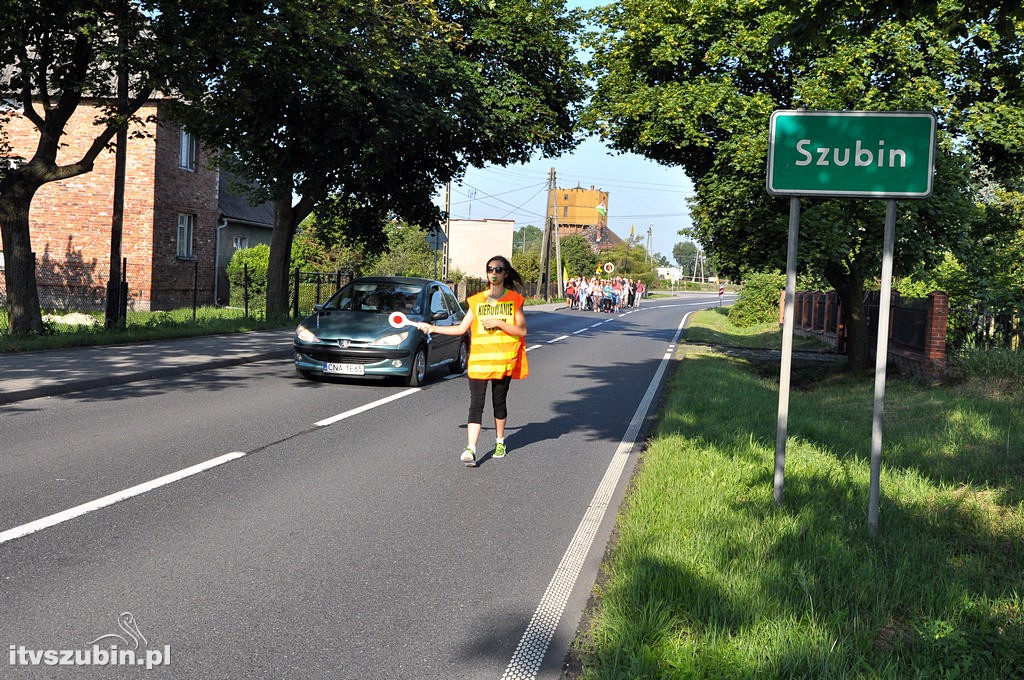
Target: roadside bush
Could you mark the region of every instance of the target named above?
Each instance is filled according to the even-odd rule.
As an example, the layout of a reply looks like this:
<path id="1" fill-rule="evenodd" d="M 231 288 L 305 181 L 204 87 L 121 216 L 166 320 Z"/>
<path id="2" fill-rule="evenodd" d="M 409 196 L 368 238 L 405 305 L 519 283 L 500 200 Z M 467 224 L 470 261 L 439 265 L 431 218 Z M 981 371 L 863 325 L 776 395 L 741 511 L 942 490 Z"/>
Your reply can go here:
<path id="1" fill-rule="evenodd" d="M 247 269 L 249 278 L 248 285 L 249 303 L 250 307 L 259 307 L 265 304 L 267 277 L 270 249 L 268 244 L 259 244 L 253 247 L 236 250 L 227 267 L 227 273 L 230 289 L 230 305 L 238 307 L 243 306 L 244 302 L 243 296 L 246 288 L 245 273 Z"/>
<path id="2" fill-rule="evenodd" d="M 744 279 L 744 285 L 736 301 L 729 310 L 728 318 L 735 325 L 739 327 L 747 327 L 777 320 L 780 294 L 785 288 L 785 276 L 778 272 L 761 272 L 748 275 Z"/>

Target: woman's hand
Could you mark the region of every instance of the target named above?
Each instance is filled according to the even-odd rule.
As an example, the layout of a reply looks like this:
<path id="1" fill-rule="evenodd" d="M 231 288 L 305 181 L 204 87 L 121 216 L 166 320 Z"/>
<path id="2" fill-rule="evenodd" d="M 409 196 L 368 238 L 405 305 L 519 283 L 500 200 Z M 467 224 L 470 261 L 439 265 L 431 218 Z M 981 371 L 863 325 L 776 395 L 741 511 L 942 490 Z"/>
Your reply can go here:
<path id="1" fill-rule="evenodd" d="M 431 333 L 433 328 L 432 324 L 424 322 L 417 322 L 414 324 L 421 332 L 429 334 Z"/>
<path id="2" fill-rule="evenodd" d="M 495 318 L 482 318 L 481 323 L 484 328 L 489 331 L 496 330 L 501 330 L 502 320 Z"/>

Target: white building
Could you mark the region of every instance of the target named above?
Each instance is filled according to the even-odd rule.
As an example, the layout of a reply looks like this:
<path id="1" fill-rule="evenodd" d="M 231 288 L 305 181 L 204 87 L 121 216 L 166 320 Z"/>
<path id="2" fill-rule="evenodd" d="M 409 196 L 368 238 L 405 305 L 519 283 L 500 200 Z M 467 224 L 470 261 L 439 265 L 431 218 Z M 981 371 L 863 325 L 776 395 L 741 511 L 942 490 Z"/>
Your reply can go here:
<path id="1" fill-rule="evenodd" d="M 658 278 L 661 280 L 670 282 L 674 286 L 685 277 L 682 272 L 678 267 L 658 267 L 657 270 Z"/>
<path id="2" fill-rule="evenodd" d="M 511 260 L 513 252 L 513 233 L 515 229 L 515 221 L 498 219 L 468 220 L 453 219 L 449 223 L 448 246 L 448 271 L 451 276 L 457 269 L 467 275 L 477 278 L 486 278 L 485 267 L 488 259 L 499 254 Z"/>

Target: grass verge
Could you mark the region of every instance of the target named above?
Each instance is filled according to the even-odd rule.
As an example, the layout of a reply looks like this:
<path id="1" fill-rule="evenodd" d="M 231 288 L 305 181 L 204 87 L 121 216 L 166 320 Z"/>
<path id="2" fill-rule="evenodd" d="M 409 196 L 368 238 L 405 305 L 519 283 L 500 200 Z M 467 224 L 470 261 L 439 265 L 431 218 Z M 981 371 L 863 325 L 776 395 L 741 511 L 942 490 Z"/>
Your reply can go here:
<path id="1" fill-rule="evenodd" d="M 716 345 L 756 349 L 781 349 L 782 339 L 782 331 L 778 324 L 774 322 L 746 327 L 735 326 L 728 318 L 728 307 L 720 307 L 695 314 L 688 326 L 685 339 L 688 343 Z M 829 347 L 814 336 L 806 336 L 794 334 L 794 349 L 828 351 Z"/>
<path id="2" fill-rule="evenodd" d="M 284 328 L 294 324 L 292 320 L 270 321 L 243 316 L 241 309 L 206 307 L 197 309 L 194 321 L 191 309 L 155 312 L 128 312 L 125 329 L 104 329 L 102 313 L 93 315 L 100 325 L 56 328 L 49 324 L 44 334 L 21 336 L 0 335 L 0 352 L 16 352 L 86 346 L 109 345 L 258 330 Z"/>
<path id="3" fill-rule="evenodd" d="M 617 523 L 617 539 L 603 566 L 593 609 L 574 648 L 584 678 L 1021 678 L 1024 651 L 1024 397 L 975 380 L 929 388 L 911 380 L 888 382 L 883 450 L 881 521 L 878 535 L 871 538 L 867 526 L 872 380 L 832 373 L 791 393 L 784 504 L 777 507 L 772 496 L 777 383 L 745 360 L 690 349 L 667 388 L 659 424 L 637 470 Z"/>

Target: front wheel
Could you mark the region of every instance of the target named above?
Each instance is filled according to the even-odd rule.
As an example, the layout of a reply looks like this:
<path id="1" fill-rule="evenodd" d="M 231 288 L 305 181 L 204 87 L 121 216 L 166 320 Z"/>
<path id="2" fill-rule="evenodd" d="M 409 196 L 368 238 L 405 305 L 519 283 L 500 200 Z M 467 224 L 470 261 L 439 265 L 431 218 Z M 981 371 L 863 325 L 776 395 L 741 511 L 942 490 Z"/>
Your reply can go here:
<path id="1" fill-rule="evenodd" d="M 460 374 L 466 371 L 468 363 L 468 343 L 465 339 L 461 339 L 459 346 L 459 349 L 456 357 L 450 365 L 449 367 L 452 374 Z"/>
<path id="2" fill-rule="evenodd" d="M 420 346 L 416 351 L 412 363 L 410 372 L 406 379 L 406 384 L 411 387 L 416 387 L 420 386 L 424 383 L 426 376 L 426 352 L 424 347 Z"/>

